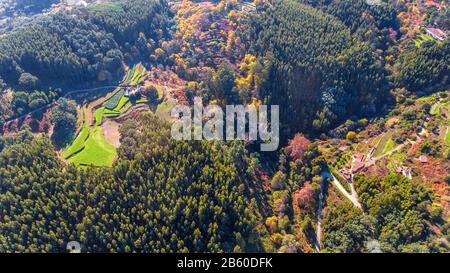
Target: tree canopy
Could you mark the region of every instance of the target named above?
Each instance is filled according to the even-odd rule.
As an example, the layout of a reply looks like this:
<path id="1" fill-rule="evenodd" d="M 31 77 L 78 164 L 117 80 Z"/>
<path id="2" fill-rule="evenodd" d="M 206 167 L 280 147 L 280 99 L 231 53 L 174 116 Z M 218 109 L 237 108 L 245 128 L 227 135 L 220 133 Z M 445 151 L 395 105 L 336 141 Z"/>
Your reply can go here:
<path id="1" fill-rule="evenodd" d="M 249 48 L 262 58 L 266 58 L 266 65 L 269 71 L 265 75 L 266 81 L 262 83 L 262 95 L 269 104 L 285 105 L 281 110 L 281 117 L 285 130 L 293 132 L 313 127 L 317 131 L 329 130 L 346 117 L 353 115 L 370 115 L 375 113 L 377 109 L 385 100 L 388 88 L 387 75 L 381 64 L 377 61 L 368 44 L 353 35 L 350 29 L 335 17 L 306 5 L 293 1 L 288 0 L 275 2 L 273 7 L 268 7 L 266 12 L 253 16 L 248 23 L 248 27 L 242 36 L 248 41 Z"/>

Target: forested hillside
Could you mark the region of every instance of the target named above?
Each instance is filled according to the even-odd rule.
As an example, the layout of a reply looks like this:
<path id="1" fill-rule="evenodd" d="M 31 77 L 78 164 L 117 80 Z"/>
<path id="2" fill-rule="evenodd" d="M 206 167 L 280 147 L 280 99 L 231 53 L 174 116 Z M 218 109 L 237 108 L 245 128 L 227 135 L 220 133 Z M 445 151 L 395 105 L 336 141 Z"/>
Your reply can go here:
<path id="1" fill-rule="evenodd" d="M 43 136 L 33 139 L 29 136 L 14 140 L 2 140 L 0 156 L 0 201 L 1 205 L 0 238 L 0 252 L 42 252 L 62 252 L 67 241 L 79 240 L 89 252 L 191 252 L 254 251 L 259 249 L 259 237 L 256 227 L 259 212 L 251 193 L 255 190 L 251 168 L 246 162 L 249 156 L 241 143 L 226 144 L 210 142 L 178 142 L 170 138 L 168 125 L 150 113 L 141 117 L 140 121 L 124 124 L 122 130 L 123 145 L 119 152 L 121 157 L 113 169 L 97 169 L 79 170 L 72 166 L 65 166 L 57 157 L 49 140 Z M 21 229 L 20 236 L 16 233 Z"/>
<path id="2" fill-rule="evenodd" d="M 166 1 L 162 0 L 151 1 L 145 0 L 130 0 L 126 1 L 119 1 L 104 5 L 100 4 L 88 10 L 87 18 L 92 22 L 114 36 L 114 40 L 119 44 L 126 57 L 126 61 L 135 61 L 147 57 L 160 43 L 163 38 L 167 38 L 169 34 L 170 18 L 170 12 Z"/>
<path id="3" fill-rule="evenodd" d="M 373 4 L 368 1 L 362 0 L 348 0 L 326 1 L 316 1 L 304 0 L 302 1 L 322 10 L 325 12 L 334 16 L 345 24 L 353 32 L 366 41 L 370 42 L 371 46 L 374 48 L 382 48 L 386 49 L 387 44 L 386 43 L 390 41 L 390 35 L 397 32 L 399 29 L 399 25 L 397 17 L 397 12 L 392 4 L 380 1 L 376 4 Z"/>
<path id="4" fill-rule="evenodd" d="M 261 96 L 270 104 L 284 105 L 281 115 L 284 122 L 284 128 L 289 132 L 311 128 L 319 132 L 331 129 L 334 124 L 352 115 L 373 115 L 386 100 L 388 90 L 387 73 L 373 54 L 368 44 L 352 34 L 350 29 L 334 17 L 311 7 L 289 0 L 277 2 L 264 13 L 255 15 L 249 22 L 249 31 L 242 36 L 249 36 L 248 45 L 252 51 L 261 57 L 265 57 L 268 64 L 267 81 L 263 83 L 264 87 Z M 300 121 L 291 117 L 301 117 Z"/>
<path id="5" fill-rule="evenodd" d="M 72 83 L 76 84 L 116 79 L 123 74 L 122 68 L 123 54 L 131 54 L 139 56 L 140 50 L 147 54 L 167 34 L 168 12 L 167 6 L 164 1 L 142 0 L 127 1 L 123 4 L 115 3 L 110 6 L 101 6 L 88 12 L 87 19 L 80 16 L 71 16 L 62 12 L 49 16 L 42 21 L 38 21 L 23 29 L 18 29 L 0 39 L 0 77 L 9 85 L 27 88 L 28 82 L 22 83 L 21 78 L 26 73 L 32 75 L 33 85 L 40 83 L 44 86 L 60 86 Z M 132 55 L 127 60 L 132 61 Z"/>
<path id="6" fill-rule="evenodd" d="M 153 253 L 192 252 L 345 253 L 450 252 L 450 48 L 447 1 L 417 0 L 173 0 L 0 1 L 0 252 L 66 252 L 68 241 L 81 242 L 81 252 L 140 252 Z M 193 106 L 200 97 L 203 104 L 202 112 L 193 111 L 195 124 L 200 113 L 202 125 L 214 123 L 214 131 L 221 139 L 220 126 L 224 120 L 227 140 L 206 140 L 206 129 L 201 140 L 174 140 L 171 127 L 180 115 L 171 111 Z M 245 140 L 228 140 L 228 125 L 240 125 L 241 121 L 228 121 L 229 106 L 259 110 L 258 124 L 245 124 Z M 262 109 L 279 105 L 279 133 L 275 112 L 270 114 L 271 141 L 281 140 L 275 151 L 262 151 L 264 129 Z M 247 129 L 258 127 L 257 140 Z M 244 115 L 245 122 L 253 122 L 253 114 Z M 225 112 L 221 119 L 219 107 Z"/>
<path id="7" fill-rule="evenodd" d="M 1 64 L 0 75 L 7 84 L 19 84 L 22 88 L 36 87 L 39 81 L 46 83 L 59 81 L 64 82 L 71 82 L 96 81 L 101 71 L 109 71 L 115 73 L 121 66 L 122 56 L 115 41 L 97 26 L 84 20 L 79 20 L 62 13 L 58 13 L 44 21 L 22 30 L 14 32 L 0 40 Z M 30 81 L 26 81 L 24 72 L 32 75 Z"/>
<path id="8" fill-rule="evenodd" d="M 27 14 L 39 12 L 45 9 L 50 7 L 51 5 L 59 2 L 59 0 L 3 0 L 0 4 L 0 15 L 10 15 L 16 13 L 23 13 Z"/>
<path id="9" fill-rule="evenodd" d="M 428 94 L 434 91 L 439 91 L 445 89 L 450 82 L 449 76 L 450 74 L 450 60 L 448 57 L 450 53 L 450 42 L 448 39 L 443 42 L 428 42 L 419 48 L 415 47 L 411 47 L 405 50 L 399 57 L 397 65 L 398 73 L 396 76 L 397 86 L 404 87 L 413 92 L 416 92 L 420 94 Z"/>

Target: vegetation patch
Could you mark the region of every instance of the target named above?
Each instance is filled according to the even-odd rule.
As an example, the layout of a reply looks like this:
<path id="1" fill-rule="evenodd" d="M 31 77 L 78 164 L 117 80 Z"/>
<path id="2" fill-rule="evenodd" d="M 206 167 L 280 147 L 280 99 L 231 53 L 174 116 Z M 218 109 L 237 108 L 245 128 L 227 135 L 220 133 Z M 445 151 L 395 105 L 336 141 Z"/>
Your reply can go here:
<path id="1" fill-rule="evenodd" d="M 117 112 L 121 112 L 126 105 L 130 103 L 130 101 L 128 97 L 123 96 L 120 100 L 119 102 L 113 110 L 113 111 Z"/>
<path id="2" fill-rule="evenodd" d="M 105 118 L 106 117 L 108 118 L 112 118 L 116 117 L 120 115 L 120 112 L 113 110 L 105 109 L 103 114 Z"/>
<path id="3" fill-rule="evenodd" d="M 113 12 L 118 12 L 123 11 L 123 8 L 121 4 L 116 2 L 113 2 L 109 3 L 104 3 L 92 4 L 88 6 L 90 10 L 94 11 Z"/>
<path id="4" fill-rule="evenodd" d="M 72 157 L 71 158 L 71 162 L 80 165 L 88 166 L 107 167 L 111 167 L 114 159 L 116 155 L 116 149 L 110 144 L 106 140 L 103 133 L 101 127 L 95 127 L 91 132 L 90 136 L 85 143 L 84 149 L 80 152 Z"/>
<path id="5" fill-rule="evenodd" d="M 124 89 L 120 89 L 118 92 L 113 95 L 110 99 L 106 101 L 103 105 L 106 109 L 110 109 L 111 110 L 115 109 L 123 97 L 124 97 L 125 91 Z"/>
<path id="6" fill-rule="evenodd" d="M 66 159 L 79 152 L 82 150 L 83 150 L 85 141 L 88 139 L 89 135 L 89 130 L 87 127 L 83 127 L 81 131 L 75 140 L 72 144 L 72 145 L 67 148 L 63 153 L 63 157 Z"/>
<path id="7" fill-rule="evenodd" d="M 421 35 L 417 35 L 413 40 L 415 44 L 417 47 L 421 47 L 421 45 L 425 42 L 429 41 L 433 41 L 433 38 L 431 36 L 424 34 L 419 34 Z"/>
<path id="8" fill-rule="evenodd" d="M 374 156 L 376 157 L 388 152 L 394 148 L 395 144 L 392 138 L 393 133 L 391 132 L 389 132 L 377 137 L 378 142 L 377 143 L 377 144 L 373 146 L 377 148 L 375 148 Z"/>
<path id="9" fill-rule="evenodd" d="M 445 139 L 445 143 L 446 145 L 450 145 L 450 131 L 448 127 L 447 126 L 447 131 Z"/>
<path id="10" fill-rule="evenodd" d="M 97 126 L 101 125 L 103 117 L 103 115 L 105 108 L 103 107 L 98 108 L 95 112 L 94 117 L 95 115 L 95 126 Z"/>
<path id="11" fill-rule="evenodd" d="M 143 82 L 146 75 L 146 70 L 144 66 L 140 63 L 136 65 L 133 68 L 128 71 L 125 82 L 133 86 L 135 86 L 140 84 Z"/>
<path id="12" fill-rule="evenodd" d="M 174 103 L 168 100 L 165 100 L 157 106 L 156 111 L 156 115 L 161 118 L 166 120 L 170 120 L 171 118 L 171 110 L 174 106 Z"/>
<path id="13" fill-rule="evenodd" d="M 439 102 L 433 105 L 430 111 L 430 114 L 434 115 L 438 115 L 442 113 L 442 109 L 447 109 L 445 110 L 450 111 L 450 101 L 446 101 L 448 102 Z"/>

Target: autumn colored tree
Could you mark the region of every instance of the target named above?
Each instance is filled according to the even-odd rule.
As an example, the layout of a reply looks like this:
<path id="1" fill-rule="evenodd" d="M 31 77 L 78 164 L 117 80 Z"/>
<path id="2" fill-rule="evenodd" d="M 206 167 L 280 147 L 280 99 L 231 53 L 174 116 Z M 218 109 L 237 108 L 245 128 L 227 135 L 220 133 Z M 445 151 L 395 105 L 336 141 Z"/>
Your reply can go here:
<path id="1" fill-rule="evenodd" d="M 289 143 L 290 156 L 294 161 L 298 159 L 303 157 L 304 154 L 311 142 L 303 135 L 301 134 L 296 134 L 293 139 L 290 140 Z"/>

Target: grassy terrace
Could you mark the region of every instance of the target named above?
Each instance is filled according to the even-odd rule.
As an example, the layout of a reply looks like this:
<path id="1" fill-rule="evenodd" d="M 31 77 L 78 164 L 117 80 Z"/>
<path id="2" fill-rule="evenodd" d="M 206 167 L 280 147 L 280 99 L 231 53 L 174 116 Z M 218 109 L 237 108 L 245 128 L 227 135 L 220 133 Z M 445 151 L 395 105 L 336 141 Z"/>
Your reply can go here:
<path id="1" fill-rule="evenodd" d="M 89 165 L 101 167 L 110 167 L 116 155 L 116 149 L 106 141 L 101 126 L 105 107 L 99 107 L 94 114 L 95 122 L 93 126 L 88 127 L 88 126 L 83 127 L 79 135 L 69 148 L 63 152 L 63 156 L 71 162 L 80 165 L 85 166 Z"/>
<path id="2" fill-rule="evenodd" d="M 87 139 L 88 139 L 89 135 L 89 130 L 87 127 L 83 127 L 78 136 L 75 140 L 70 147 L 63 152 L 63 157 L 66 159 L 70 157 L 84 149 L 84 144 Z"/>
<path id="3" fill-rule="evenodd" d="M 438 103 L 433 105 L 430 111 L 430 114 L 434 115 L 438 115 L 441 114 L 442 109 L 447 109 L 447 111 L 450 111 L 450 101 L 448 101 L 446 102 Z"/>
<path id="4" fill-rule="evenodd" d="M 71 162 L 81 166 L 111 167 L 117 153 L 115 147 L 108 142 L 105 138 L 102 126 L 103 118 L 112 118 L 117 117 L 131 108 L 133 104 L 128 97 L 125 96 L 125 89 L 121 88 L 114 93 L 99 104 L 95 104 L 93 113 L 89 112 L 92 108 L 86 105 L 82 106 L 81 109 L 78 124 L 81 128 L 77 137 L 73 142 L 63 153 L 63 157 Z M 134 86 L 142 83 L 146 75 L 146 71 L 143 65 L 139 64 L 128 71 L 127 75 L 124 79 L 124 83 Z M 170 108 L 170 104 L 166 103 L 157 108 L 166 115 Z M 147 103 L 147 99 L 144 97 L 134 103 Z"/>
<path id="5" fill-rule="evenodd" d="M 380 137 L 379 138 L 378 142 L 375 147 L 377 147 L 375 149 L 374 156 L 376 157 L 381 155 L 394 149 L 395 145 L 394 141 L 392 139 L 392 132 L 389 132 L 384 134 Z"/>
<path id="6" fill-rule="evenodd" d="M 116 149 L 110 144 L 105 140 L 103 132 L 99 126 L 95 126 L 91 131 L 90 136 L 84 144 L 84 149 L 79 153 L 70 158 L 70 161 L 78 165 L 82 165 L 86 166 L 90 165 L 102 167 L 108 167 L 112 166 L 112 162 L 116 156 Z"/>
<path id="7" fill-rule="evenodd" d="M 128 71 L 126 78 L 126 83 L 127 81 L 130 85 L 135 86 L 143 82 L 146 74 L 146 70 L 144 66 L 140 63 L 136 65 L 133 68 Z"/>

